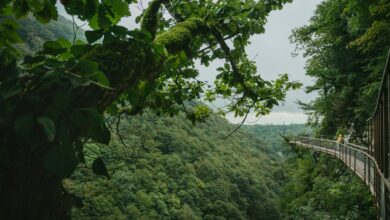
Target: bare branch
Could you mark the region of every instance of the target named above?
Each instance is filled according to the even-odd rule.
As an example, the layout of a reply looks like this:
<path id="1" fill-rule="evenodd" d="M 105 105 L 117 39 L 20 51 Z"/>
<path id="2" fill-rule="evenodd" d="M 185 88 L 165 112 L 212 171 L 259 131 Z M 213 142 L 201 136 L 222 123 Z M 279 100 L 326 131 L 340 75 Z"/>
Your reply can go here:
<path id="1" fill-rule="evenodd" d="M 231 136 L 233 134 L 239 129 L 240 129 L 245 122 L 251 110 L 255 104 L 254 102 L 248 109 L 248 110 L 245 115 L 243 119 L 236 128 L 229 132 L 228 135 L 223 138 L 223 140 L 225 140 Z"/>

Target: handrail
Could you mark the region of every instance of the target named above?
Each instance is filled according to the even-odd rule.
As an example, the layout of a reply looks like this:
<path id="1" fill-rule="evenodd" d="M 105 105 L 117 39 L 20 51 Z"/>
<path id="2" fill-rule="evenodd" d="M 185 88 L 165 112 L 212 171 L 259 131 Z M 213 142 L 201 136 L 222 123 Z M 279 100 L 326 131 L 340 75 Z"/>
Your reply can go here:
<path id="1" fill-rule="evenodd" d="M 375 157 L 370 154 L 365 147 L 355 144 L 349 145 L 332 140 L 323 139 L 308 137 L 297 136 L 294 141 L 290 141 L 291 144 L 315 150 L 335 156 L 341 160 L 363 180 L 370 188 L 371 193 L 375 196 L 378 212 L 378 219 L 387 219 L 390 215 L 390 180 L 386 178 L 379 165 Z M 364 164 L 363 170 L 357 169 L 357 162 Z M 364 157 L 364 160 L 360 159 Z"/>
<path id="2" fill-rule="evenodd" d="M 361 146 L 353 143 L 351 143 L 349 142 L 344 144 L 348 145 L 358 148 L 366 150 L 368 150 L 368 147 Z"/>
<path id="3" fill-rule="evenodd" d="M 385 86 L 386 78 L 387 75 L 390 75 L 390 70 L 389 66 L 390 60 L 390 49 L 389 49 L 385 66 L 381 82 L 380 90 L 378 92 L 376 104 L 376 106 L 373 112 L 369 118 L 368 117 L 367 122 L 373 119 L 375 115 L 378 110 L 381 97 L 384 86 Z"/>

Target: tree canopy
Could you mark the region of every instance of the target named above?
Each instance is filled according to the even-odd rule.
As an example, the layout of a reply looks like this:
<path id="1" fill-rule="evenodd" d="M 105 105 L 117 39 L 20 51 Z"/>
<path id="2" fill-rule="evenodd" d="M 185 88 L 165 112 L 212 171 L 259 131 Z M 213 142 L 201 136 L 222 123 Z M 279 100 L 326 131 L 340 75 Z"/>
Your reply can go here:
<path id="1" fill-rule="evenodd" d="M 84 32 L 87 42 L 74 39 L 61 39 L 43 42 L 40 51 L 27 55 L 20 53 L 16 44 L 23 42 L 17 32 L 18 24 L 15 20 L 30 16 L 43 24 L 59 18 L 55 0 L 5 0 L 0 3 L 0 15 L 5 16 L 0 25 L 0 116 L 1 186 L 0 217 L 13 218 L 61 219 L 67 217 L 73 202 L 62 186 L 61 180 L 71 175 L 78 164 L 84 162 L 83 145 L 90 140 L 103 144 L 109 144 L 111 135 L 103 116 L 134 115 L 140 113 L 145 109 L 150 109 L 158 114 L 174 115 L 183 110 L 191 121 L 203 121 L 213 112 L 206 105 L 199 105 L 186 109 L 184 102 L 201 98 L 210 102 L 219 97 L 233 100 L 224 110 L 242 116 L 252 110 L 258 114 L 267 114 L 273 106 L 284 100 L 287 90 L 299 87 L 299 83 L 289 81 L 286 73 L 273 81 L 266 81 L 258 75 L 254 62 L 248 59 L 245 50 L 252 35 L 263 33 L 266 17 L 270 11 L 281 8 L 288 0 L 213 1 L 209 0 L 185 1 L 153 0 L 136 20 L 141 28 L 129 29 L 118 25 L 119 20 L 132 14 L 128 6 L 137 1 L 127 0 L 104 1 L 94 0 L 60 0 L 68 14 L 88 23 L 92 30 Z M 195 65 L 196 60 L 207 66 L 212 60 L 224 60 L 225 64 L 217 69 L 216 78 L 213 85 L 197 80 L 198 71 Z M 93 164 L 93 170 L 104 175 L 104 162 L 98 158 Z"/>
<path id="2" fill-rule="evenodd" d="M 346 133 L 346 129 L 353 129 L 352 134 L 354 139 L 363 138 L 366 121 L 373 112 L 390 44 L 389 36 L 390 32 L 390 2 L 383 0 L 364 1 L 354 0 L 328 0 L 322 2 L 317 8 L 309 24 L 295 30 L 291 38 L 292 42 L 296 43 L 297 48 L 304 51 L 304 56 L 308 57 L 306 68 L 307 75 L 315 77 L 315 83 L 305 89 L 308 93 L 315 91 L 319 93 L 318 98 L 310 103 L 301 103 L 303 108 L 310 115 L 309 122 L 314 125 L 320 125 L 320 133 L 325 136 L 333 138 L 337 132 Z"/>

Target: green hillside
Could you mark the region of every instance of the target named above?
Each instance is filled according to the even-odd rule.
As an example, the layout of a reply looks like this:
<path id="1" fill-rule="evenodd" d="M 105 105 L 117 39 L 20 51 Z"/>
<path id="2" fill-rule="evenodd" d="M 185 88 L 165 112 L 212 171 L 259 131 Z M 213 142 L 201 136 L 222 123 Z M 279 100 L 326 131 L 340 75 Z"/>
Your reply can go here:
<path id="1" fill-rule="evenodd" d="M 43 45 L 46 41 L 54 40 L 62 38 L 65 39 L 73 40 L 74 38 L 73 23 L 64 17 L 59 15 L 57 20 L 54 20 L 46 24 L 39 23 L 31 16 L 26 17 L 18 20 L 20 27 L 18 30 L 20 37 L 25 41 L 21 44 L 17 45 L 19 49 L 25 53 L 29 54 L 40 49 L 42 49 Z M 79 28 L 76 34 L 76 39 L 85 40 L 84 34 L 84 30 Z M 0 23 L 8 17 L 0 16 Z"/>
<path id="2" fill-rule="evenodd" d="M 95 144 L 88 145 L 87 158 L 93 158 L 101 156 L 107 165 L 112 179 L 96 178 L 91 171 L 80 168 L 67 184 L 70 190 L 83 199 L 84 207 L 73 211 L 74 219 L 84 219 L 88 217 L 106 219 L 138 219 L 142 217 L 146 219 L 279 219 L 277 200 L 279 192 L 279 187 L 273 179 L 273 173 L 279 165 L 278 161 L 270 160 L 266 153 L 272 152 L 262 140 L 247 132 L 240 131 L 224 141 L 224 136 L 234 127 L 221 117 L 213 117 L 206 122 L 193 126 L 190 121 L 181 116 L 174 118 L 158 117 L 150 113 L 140 116 L 123 119 L 119 129 L 124 138 L 125 146 L 119 141 L 118 136 L 114 136 L 109 148 L 100 148 Z"/>
<path id="3" fill-rule="evenodd" d="M 285 150 L 285 145 L 281 144 L 285 141 L 282 136 L 287 137 L 293 137 L 297 135 L 312 135 L 312 129 L 308 127 L 303 124 L 292 124 L 290 125 L 250 125 L 244 126 L 244 129 L 254 133 L 257 136 L 261 137 L 263 141 L 267 143 L 273 150 L 277 152 L 281 152 Z"/>

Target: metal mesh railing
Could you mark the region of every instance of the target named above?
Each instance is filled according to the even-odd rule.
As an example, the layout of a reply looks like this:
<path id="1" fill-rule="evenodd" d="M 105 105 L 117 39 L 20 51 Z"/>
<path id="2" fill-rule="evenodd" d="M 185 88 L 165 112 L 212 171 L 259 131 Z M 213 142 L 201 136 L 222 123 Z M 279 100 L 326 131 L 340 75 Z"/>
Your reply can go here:
<path id="1" fill-rule="evenodd" d="M 380 170 L 377 162 L 374 157 L 369 154 L 368 148 L 353 144 L 338 143 L 338 141 L 299 136 L 290 142 L 297 146 L 318 151 L 332 155 L 344 162 L 353 172 L 359 176 L 370 189 L 375 198 L 378 209 L 378 219 L 390 219 L 390 185 L 389 181 Z"/>

